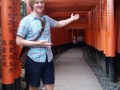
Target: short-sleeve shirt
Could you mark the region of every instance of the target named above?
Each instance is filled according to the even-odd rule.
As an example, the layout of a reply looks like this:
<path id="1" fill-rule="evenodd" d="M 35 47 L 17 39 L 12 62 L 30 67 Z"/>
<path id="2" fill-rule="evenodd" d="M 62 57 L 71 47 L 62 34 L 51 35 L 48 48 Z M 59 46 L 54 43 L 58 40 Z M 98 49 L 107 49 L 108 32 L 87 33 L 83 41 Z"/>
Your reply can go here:
<path id="1" fill-rule="evenodd" d="M 45 26 L 44 31 L 43 30 L 41 37 L 36 41 L 44 40 L 48 40 L 49 43 L 51 43 L 51 39 L 50 28 L 55 27 L 57 21 L 53 19 L 46 15 L 42 15 L 42 17 L 41 18 L 37 18 L 34 14 L 33 11 L 32 13 L 25 17 L 21 20 L 18 28 L 17 35 L 20 36 L 25 39 L 31 41 L 35 39 L 39 34 L 40 30 L 41 32 L 42 26 L 40 19 L 44 19 L 44 17 L 46 22 Z M 31 46 L 29 52 L 28 50 L 28 54 L 27 54 L 33 61 L 38 62 L 45 62 L 46 58 L 46 54 L 48 57 L 48 61 L 50 62 L 53 58 L 53 54 L 51 48 L 51 46 L 46 47 L 40 46 Z"/>

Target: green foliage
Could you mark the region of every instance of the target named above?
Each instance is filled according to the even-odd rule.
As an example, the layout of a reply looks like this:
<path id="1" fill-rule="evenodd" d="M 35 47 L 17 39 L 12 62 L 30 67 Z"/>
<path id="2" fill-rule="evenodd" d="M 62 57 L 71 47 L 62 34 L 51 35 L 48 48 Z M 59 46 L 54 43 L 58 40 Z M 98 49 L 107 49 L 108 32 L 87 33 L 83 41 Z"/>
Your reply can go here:
<path id="1" fill-rule="evenodd" d="M 20 7 L 21 19 L 26 16 L 26 5 L 22 0 L 20 3 Z"/>

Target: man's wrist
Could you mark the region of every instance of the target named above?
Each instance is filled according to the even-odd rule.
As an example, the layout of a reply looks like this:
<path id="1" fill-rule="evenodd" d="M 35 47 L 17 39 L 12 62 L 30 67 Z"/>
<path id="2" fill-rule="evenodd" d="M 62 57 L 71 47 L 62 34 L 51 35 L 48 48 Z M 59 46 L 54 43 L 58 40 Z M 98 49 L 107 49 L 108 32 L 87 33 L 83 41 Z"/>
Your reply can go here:
<path id="1" fill-rule="evenodd" d="M 72 17 L 70 18 L 72 22 L 73 21 L 76 20 Z"/>

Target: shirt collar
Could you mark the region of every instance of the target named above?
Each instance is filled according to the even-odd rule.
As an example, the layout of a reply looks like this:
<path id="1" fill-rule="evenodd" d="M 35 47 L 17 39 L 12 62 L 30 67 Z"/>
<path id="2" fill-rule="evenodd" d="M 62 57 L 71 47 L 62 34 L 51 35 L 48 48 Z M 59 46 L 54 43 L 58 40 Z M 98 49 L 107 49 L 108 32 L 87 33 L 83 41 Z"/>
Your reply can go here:
<path id="1" fill-rule="evenodd" d="M 43 20 L 44 19 L 44 15 L 43 14 L 41 18 L 36 17 L 34 13 L 33 12 L 31 13 L 32 19 L 42 19 Z"/>

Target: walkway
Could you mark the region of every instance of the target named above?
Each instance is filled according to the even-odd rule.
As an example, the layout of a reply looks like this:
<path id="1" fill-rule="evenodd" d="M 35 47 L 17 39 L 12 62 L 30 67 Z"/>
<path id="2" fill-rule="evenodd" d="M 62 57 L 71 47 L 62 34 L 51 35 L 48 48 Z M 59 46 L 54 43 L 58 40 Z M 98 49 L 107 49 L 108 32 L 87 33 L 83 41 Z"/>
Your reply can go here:
<path id="1" fill-rule="evenodd" d="M 99 83 L 98 80 L 89 66 L 86 62 L 83 57 L 83 53 L 82 49 L 71 49 L 67 51 L 60 55 L 55 61 L 55 79 L 56 77 L 55 84 L 55 89 L 53 90 L 102 90 L 102 88 Z"/>

